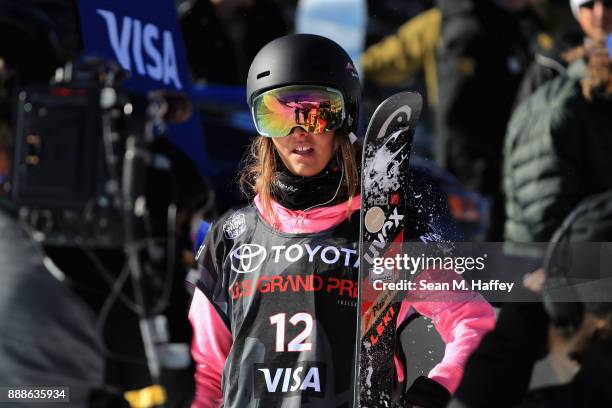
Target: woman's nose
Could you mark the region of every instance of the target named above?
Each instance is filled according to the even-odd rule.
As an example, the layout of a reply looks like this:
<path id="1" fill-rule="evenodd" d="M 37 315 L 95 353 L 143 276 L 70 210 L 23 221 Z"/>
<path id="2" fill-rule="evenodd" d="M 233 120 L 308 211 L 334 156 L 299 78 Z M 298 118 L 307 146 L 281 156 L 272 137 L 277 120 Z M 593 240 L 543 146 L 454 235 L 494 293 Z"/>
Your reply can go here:
<path id="1" fill-rule="evenodd" d="M 307 135 L 308 135 L 308 133 L 305 129 L 300 126 L 297 126 L 293 128 L 289 134 L 289 135 L 297 137 L 303 137 Z"/>

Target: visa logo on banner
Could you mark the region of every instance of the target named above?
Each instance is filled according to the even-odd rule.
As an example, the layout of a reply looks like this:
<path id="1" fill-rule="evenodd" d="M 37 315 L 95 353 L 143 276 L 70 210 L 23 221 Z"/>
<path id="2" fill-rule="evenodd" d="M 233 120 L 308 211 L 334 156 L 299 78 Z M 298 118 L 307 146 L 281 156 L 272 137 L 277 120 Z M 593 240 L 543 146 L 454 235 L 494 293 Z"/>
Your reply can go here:
<path id="1" fill-rule="evenodd" d="M 167 85 L 173 85 L 176 89 L 181 90 L 183 86 L 179 78 L 175 48 L 172 33 L 167 30 L 161 30 L 155 24 L 145 23 L 138 19 L 127 16 L 123 17 L 120 22 L 112 11 L 101 9 L 95 10 L 106 24 L 110 44 L 119 64 L 128 71 L 135 71 L 140 75 L 146 75 L 153 80 L 160 81 Z"/>
<path id="2" fill-rule="evenodd" d="M 191 86 L 188 64 L 175 4 L 173 0 L 156 0 L 155 2 L 114 0 L 78 0 L 78 6 L 81 19 L 81 30 L 84 47 L 84 55 L 91 55 L 107 59 L 113 59 L 125 70 L 131 74 L 124 82 L 125 88 L 142 94 L 155 89 L 172 89 L 189 93 Z"/>
<path id="3" fill-rule="evenodd" d="M 83 44 L 83 56 L 92 56 L 116 61 L 122 68 L 131 74 L 122 83 L 122 87 L 131 93 L 146 95 L 149 91 L 163 89 L 173 89 L 189 95 L 192 87 L 185 47 L 174 0 L 157 0 L 153 1 L 139 0 L 77 0 Z M 168 125 L 169 139 L 184 152 L 194 163 L 202 175 L 211 175 L 201 123 L 197 115 L 193 115 L 186 123 Z"/>

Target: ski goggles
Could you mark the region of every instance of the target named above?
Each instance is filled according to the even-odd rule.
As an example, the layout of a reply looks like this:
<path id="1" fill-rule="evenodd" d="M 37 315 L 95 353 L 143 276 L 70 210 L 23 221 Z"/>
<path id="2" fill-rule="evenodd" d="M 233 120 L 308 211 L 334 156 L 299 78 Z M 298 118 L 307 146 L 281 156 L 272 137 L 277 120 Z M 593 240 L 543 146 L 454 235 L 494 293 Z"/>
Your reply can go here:
<path id="1" fill-rule="evenodd" d="M 300 127 L 313 134 L 319 134 L 339 129 L 342 125 L 345 117 L 345 111 L 344 98 L 339 90 L 323 86 L 293 85 L 270 90 L 256 96 L 252 102 L 252 114 L 256 129 L 260 135 L 270 137 L 285 137 L 296 127 Z"/>

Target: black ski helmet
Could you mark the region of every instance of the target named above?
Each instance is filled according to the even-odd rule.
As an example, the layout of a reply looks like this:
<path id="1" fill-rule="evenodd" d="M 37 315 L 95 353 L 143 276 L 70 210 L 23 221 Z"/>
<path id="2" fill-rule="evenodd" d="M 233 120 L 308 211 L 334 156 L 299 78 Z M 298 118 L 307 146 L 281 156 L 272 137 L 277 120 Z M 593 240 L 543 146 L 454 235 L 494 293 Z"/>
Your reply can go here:
<path id="1" fill-rule="evenodd" d="M 301 84 L 322 85 L 332 87 L 341 91 L 344 97 L 346 116 L 343 126 L 350 132 L 355 132 L 358 120 L 360 89 L 360 83 L 358 74 L 350 57 L 342 47 L 333 41 L 325 37 L 311 34 L 294 34 L 278 38 L 270 42 L 259 51 L 253 60 L 248 73 L 247 84 L 247 103 L 251 109 L 253 97 L 265 91 L 283 86 Z"/>

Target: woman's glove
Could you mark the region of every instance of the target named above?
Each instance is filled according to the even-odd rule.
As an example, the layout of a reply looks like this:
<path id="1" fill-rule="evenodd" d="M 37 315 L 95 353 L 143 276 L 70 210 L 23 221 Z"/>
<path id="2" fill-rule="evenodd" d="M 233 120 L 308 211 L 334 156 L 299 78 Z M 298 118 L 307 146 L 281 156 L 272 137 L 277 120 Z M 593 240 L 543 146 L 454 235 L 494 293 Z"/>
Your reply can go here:
<path id="1" fill-rule="evenodd" d="M 437 382 L 425 376 L 421 376 L 416 379 L 412 385 L 404 394 L 401 402 L 398 402 L 397 407 L 408 407 L 415 408 L 419 407 L 426 408 L 445 408 L 451 397 L 450 392 L 443 386 Z"/>

